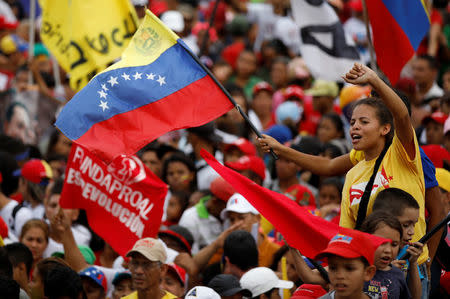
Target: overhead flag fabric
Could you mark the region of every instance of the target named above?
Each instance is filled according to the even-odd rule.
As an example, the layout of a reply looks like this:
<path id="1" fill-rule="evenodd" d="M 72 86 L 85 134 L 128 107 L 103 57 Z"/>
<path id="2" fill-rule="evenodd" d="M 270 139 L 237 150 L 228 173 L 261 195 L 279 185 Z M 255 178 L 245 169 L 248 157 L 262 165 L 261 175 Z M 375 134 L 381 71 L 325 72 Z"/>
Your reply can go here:
<path id="1" fill-rule="evenodd" d="M 333 9 L 327 1 L 291 0 L 291 5 L 294 19 L 300 28 L 300 38 L 301 42 L 300 51 L 304 60 L 313 76 L 317 78 L 332 81 L 343 81 L 341 76 L 351 69 L 355 62 L 361 62 L 358 51 L 353 40 L 349 35 L 345 33 L 341 22 Z"/>
<path id="2" fill-rule="evenodd" d="M 413 56 L 425 36 L 429 32 L 430 22 L 429 17 L 423 0 L 372 0 L 366 1 L 370 23 L 372 27 L 374 48 L 377 56 L 377 62 L 392 84 L 396 83 L 404 66 Z"/>
<path id="3" fill-rule="evenodd" d="M 129 0 L 70 0 L 39 0 L 43 12 L 40 34 L 42 40 L 45 45 L 55 57 L 64 70 L 70 74 L 70 81 L 72 89 L 79 90 L 85 86 L 94 75 L 102 71 L 119 57 L 126 47 L 137 29 L 137 18 L 134 7 Z"/>
<path id="4" fill-rule="evenodd" d="M 284 237 L 289 245 L 300 250 L 302 254 L 310 258 L 314 258 L 318 253 L 324 249 L 332 238 L 339 233 L 345 233 L 349 229 L 342 228 L 337 225 L 312 214 L 306 209 L 284 195 L 260 186 L 252 181 L 229 168 L 222 165 L 210 154 L 202 148 L 201 155 L 210 166 L 252 204 Z M 375 247 L 389 240 L 366 234 L 363 234 L 371 240 Z"/>
<path id="5" fill-rule="evenodd" d="M 60 202 L 62 208 L 78 208 L 85 209 L 90 227 L 109 244 L 118 253 L 124 256 L 137 240 L 147 237 L 155 237 L 160 227 L 163 210 L 164 199 L 168 190 L 167 185 L 148 169 L 136 156 L 126 157 L 118 157 L 108 166 L 94 155 L 82 147 L 75 144 L 72 148 L 68 161 L 63 189 Z"/>
<path id="6" fill-rule="evenodd" d="M 232 108 L 232 104 L 219 87 L 189 53 L 186 45 L 155 16 L 148 9 L 146 17 L 122 56 L 121 60 L 93 78 L 63 109 L 56 122 L 56 126 L 70 139 L 84 146 L 106 161 L 109 161 L 121 154 L 132 154 L 151 141 L 163 134 L 173 130 L 202 125 L 220 116 Z"/>

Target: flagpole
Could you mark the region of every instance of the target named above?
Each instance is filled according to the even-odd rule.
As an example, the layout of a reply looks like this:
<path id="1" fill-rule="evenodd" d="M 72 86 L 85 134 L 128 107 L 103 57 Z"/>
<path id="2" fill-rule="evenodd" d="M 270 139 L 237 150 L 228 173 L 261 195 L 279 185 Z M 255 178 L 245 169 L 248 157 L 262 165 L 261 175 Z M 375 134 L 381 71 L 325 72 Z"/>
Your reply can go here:
<path id="1" fill-rule="evenodd" d="M 216 0 L 212 12 L 212 14 L 209 21 L 209 25 L 206 31 L 204 38 L 202 42 L 201 48 L 199 53 L 199 57 L 200 56 L 204 55 L 207 48 L 207 46 L 209 38 L 209 32 L 210 28 L 212 28 L 214 23 L 215 17 L 220 0 Z"/>
<path id="2" fill-rule="evenodd" d="M 257 136 L 258 138 L 262 138 L 262 136 L 258 129 L 256 128 L 242 109 L 235 101 L 230 94 L 224 87 L 215 77 L 212 73 L 200 60 L 196 55 L 191 52 L 189 48 L 182 42 L 178 42 L 186 51 L 202 68 L 211 78 L 224 93 L 229 100 L 239 112 L 244 119 L 249 125 L 252 130 Z M 273 158 L 277 160 L 278 160 L 278 156 L 271 148 L 270 152 Z"/>
<path id="3" fill-rule="evenodd" d="M 369 17 L 366 2 L 366 0 L 362 0 L 363 10 L 363 16 L 365 24 L 366 29 L 366 33 L 368 41 L 368 45 L 370 56 L 370 63 L 371 69 L 375 71 L 376 72 L 378 72 L 377 67 L 375 56 L 375 53 L 372 40 L 369 23 Z"/>
<path id="4" fill-rule="evenodd" d="M 30 2 L 30 6 L 29 27 L 29 34 L 28 55 L 28 62 L 30 65 L 34 56 L 35 35 L 36 8 L 36 0 L 31 0 Z M 30 85 L 33 84 L 33 75 L 31 71 L 29 74 L 28 80 Z"/>

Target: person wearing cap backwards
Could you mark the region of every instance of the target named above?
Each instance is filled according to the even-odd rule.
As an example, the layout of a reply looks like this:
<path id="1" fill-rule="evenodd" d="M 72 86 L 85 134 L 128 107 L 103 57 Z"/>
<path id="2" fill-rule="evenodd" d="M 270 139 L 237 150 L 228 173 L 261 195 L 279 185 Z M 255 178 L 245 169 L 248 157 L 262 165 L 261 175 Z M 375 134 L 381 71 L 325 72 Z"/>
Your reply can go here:
<path id="1" fill-rule="evenodd" d="M 228 221 L 230 225 L 233 225 L 241 221 L 242 221 L 240 228 L 252 234 L 258 247 L 258 261 L 260 266 L 270 266 L 273 260 L 273 256 L 278 250 L 280 246 L 270 240 L 264 233 L 260 232 L 260 224 L 261 217 L 258 211 L 239 193 L 234 193 L 227 202 L 227 207 L 222 211 L 221 216 L 222 219 Z"/>
<path id="2" fill-rule="evenodd" d="M 168 269 L 165 274 L 161 282 L 161 286 L 163 289 L 168 291 L 180 298 L 184 296 L 185 292 L 186 272 L 183 268 L 178 265 L 174 263 L 167 263 Z"/>
<path id="3" fill-rule="evenodd" d="M 132 277 L 133 286 L 135 287 L 136 291 L 127 296 L 123 297 L 125 299 L 166 299 L 177 298 L 176 296 L 162 289 L 160 283 L 167 270 L 167 266 L 165 263 L 167 256 L 164 246 L 160 240 L 149 238 L 144 238 L 136 242 L 132 249 L 125 255 L 130 258 L 129 267 Z"/>
<path id="4" fill-rule="evenodd" d="M 211 194 L 204 197 L 194 206 L 186 210 L 183 214 L 178 224 L 188 229 L 194 237 L 194 242 L 192 248 L 192 253 L 195 254 L 202 248 L 210 244 L 217 239 L 222 232 L 223 229 L 221 221 L 220 214 L 226 206 L 226 203 L 231 195 L 235 193 L 233 187 L 222 178 L 218 176 L 211 184 Z"/>
<path id="5" fill-rule="evenodd" d="M 105 275 L 102 271 L 94 267 L 90 267 L 83 270 L 79 273 L 83 286 L 84 291 L 86 295 L 86 299 L 105 299 L 106 297 L 107 284 Z"/>
<path id="6" fill-rule="evenodd" d="M 239 160 L 226 162 L 225 165 L 236 171 L 253 181 L 258 185 L 262 185 L 264 180 L 266 176 L 265 171 L 265 165 L 262 159 L 256 156 L 243 156 L 238 159 Z"/>
<path id="7" fill-rule="evenodd" d="M 430 115 L 424 118 L 422 122 L 425 128 L 425 133 L 426 141 L 423 143 L 430 144 L 439 144 L 439 145 L 444 143 L 444 124 L 448 117 L 449 116 L 441 112 L 435 112 Z M 423 132 L 421 138 L 421 141 L 423 141 Z"/>
<path id="8" fill-rule="evenodd" d="M 34 218 L 40 219 L 44 218 L 45 210 L 43 203 L 45 195 L 45 189 L 53 176 L 51 168 L 45 160 L 33 159 L 24 164 L 22 168 L 14 173 L 15 175 L 20 176 L 18 192 L 22 194 L 23 200 L 23 205 L 31 209 L 33 213 Z"/>
<path id="9" fill-rule="evenodd" d="M 266 267 L 259 267 L 250 270 L 243 275 L 240 280 L 241 287 L 249 290 L 252 294 L 251 298 L 268 299 L 281 299 L 279 292 L 280 289 L 290 289 L 294 286 L 293 282 L 284 280 L 280 280 L 275 273 L 270 269 Z"/>
<path id="10" fill-rule="evenodd" d="M 195 162 L 195 166 L 197 170 L 197 184 L 198 190 L 210 189 L 211 182 L 219 176 L 206 162 L 201 156 L 200 152 L 202 148 L 214 156 L 219 144 L 223 140 L 220 136 L 216 134 L 215 129 L 215 124 L 211 122 L 202 126 L 189 128 L 187 130 L 188 134 L 187 138 L 192 147 L 193 151 L 193 157 L 192 157 Z"/>
<path id="11" fill-rule="evenodd" d="M 275 124 L 275 121 L 272 109 L 272 103 L 273 87 L 267 82 L 263 81 L 256 84 L 253 88 L 253 95 L 251 103 L 251 109 L 249 112 L 249 118 L 255 126 L 260 131 L 269 129 L 273 125 Z"/>
<path id="12" fill-rule="evenodd" d="M 29 220 L 33 218 L 33 214 L 31 210 L 18 204 L 18 202 L 8 197 L 15 192 L 18 186 L 18 178 L 12 174 L 18 167 L 17 163 L 12 155 L 5 152 L 0 152 L 0 215 L 8 226 L 9 235 L 13 240 L 17 240 L 20 235 L 23 225 Z"/>

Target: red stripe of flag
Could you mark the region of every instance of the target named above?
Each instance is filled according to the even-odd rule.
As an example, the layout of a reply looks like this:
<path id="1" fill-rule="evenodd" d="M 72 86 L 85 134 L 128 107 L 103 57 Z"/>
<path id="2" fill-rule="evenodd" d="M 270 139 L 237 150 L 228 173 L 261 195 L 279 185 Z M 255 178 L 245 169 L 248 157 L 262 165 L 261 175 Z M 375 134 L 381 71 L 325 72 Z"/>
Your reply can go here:
<path id="1" fill-rule="evenodd" d="M 380 67 L 389 79 L 393 85 L 395 85 L 400 76 L 401 71 L 406 63 L 412 58 L 415 52 L 408 37 L 385 6 L 381 0 L 372 0 L 367 2 L 368 10 L 373 33 L 373 41 L 378 63 Z"/>
<path id="2" fill-rule="evenodd" d="M 201 125 L 217 118 L 233 107 L 232 103 L 228 99 L 209 76 L 205 77 L 164 98 L 131 111 L 119 114 L 105 121 L 93 125 L 85 134 L 75 141 L 81 144 L 100 157 L 106 157 L 111 160 L 117 156 L 126 153 L 134 153 L 151 141 L 165 133 L 174 130 Z"/>

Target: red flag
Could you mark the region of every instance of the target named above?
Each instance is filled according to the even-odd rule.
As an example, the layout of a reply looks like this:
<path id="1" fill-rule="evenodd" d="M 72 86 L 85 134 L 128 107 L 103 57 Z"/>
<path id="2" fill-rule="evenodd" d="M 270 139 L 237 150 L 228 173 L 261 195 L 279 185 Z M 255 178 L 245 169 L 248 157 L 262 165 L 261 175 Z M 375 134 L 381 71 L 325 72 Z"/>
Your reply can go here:
<path id="1" fill-rule="evenodd" d="M 114 160 L 109 166 L 87 150 L 74 143 L 71 152 L 66 171 L 66 177 L 60 201 L 61 208 L 85 208 L 89 224 L 93 230 L 107 242 L 119 255 L 125 255 L 132 247 L 137 240 L 146 237 L 155 237 L 160 227 L 163 210 L 163 203 L 168 189 L 167 185 L 154 174 L 135 156 L 128 157 L 122 156 Z"/>
<path id="2" fill-rule="evenodd" d="M 335 224 L 313 215 L 294 201 L 284 195 L 260 186 L 252 181 L 229 168 L 222 165 L 210 154 L 202 149 L 201 155 L 211 167 L 215 170 L 256 208 L 283 236 L 290 246 L 294 247 L 300 250 L 302 254 L 308 257 L 313 258 L 324 249 L 325 249 L 332 238 L 339 233 L 345 232 L 349 229 L 344 229 Z M 388 240 L 363 233 L 372 240 L 375 248 Z"/>

